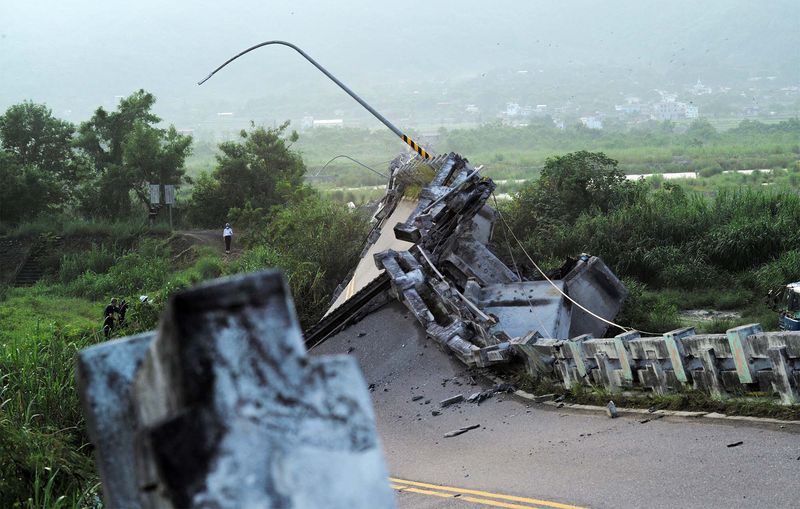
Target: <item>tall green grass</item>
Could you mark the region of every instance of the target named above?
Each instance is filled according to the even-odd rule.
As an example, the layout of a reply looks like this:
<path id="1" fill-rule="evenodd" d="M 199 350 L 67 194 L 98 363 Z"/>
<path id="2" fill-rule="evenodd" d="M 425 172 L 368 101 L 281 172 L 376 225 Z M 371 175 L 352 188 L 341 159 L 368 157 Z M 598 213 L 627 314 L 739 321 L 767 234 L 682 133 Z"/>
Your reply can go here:
<path id="1" fill-rule="evenodd" d="M 66 215 L 46 215 L 15 226 L 3 225 L 0 233 L 8 235 L 21 236 L 35 236 L 43 234 L 57 234 L 64 237 L 83 235 L 98 235 L 114 237 L 123 237 L 138 236 L 146 233 L 167 234 L 170 230 L 168 225 L 160 224 L 150 226 L 143 220 L 134 220 L 123 222 L 109 222 L 94 220 L 81 219 Z"/>
<path id="2" fill-rule="evenodd" d="M 698 328 L 706 332 L 718 332 L 728 326 L 759 322 L 768 329 L 777 326 L 777 316 L 764 303 L 765 293 L 773 287 L 800 279 L 800 195 L 790 191 L 767 188 L 722 189 L 711 195 L 688 191 L 678 184 L 663 181 L 657 189 L 642 188 L 645 192 L 630 193 L 625 202 L 615 203 L 605 214 L 595 209 L 586 210 L 574 222 L 548 213 L 547 206 L 537 210 L 524 210 L 523 202 L 516 199 L 507 205 L 517 234 L 521 238 L 526 249 L 536 260 L 558 259 L 584 252 L 598 255 L 620 276 L 625 278 L 633 292 L 617 322 L 643 330 L 662 332 L 685 325 L 678 315 L 679 310 L 700 307 L 714 309 L 736 309 L 743 312 L 741 319 L 698 323 Z M 518 260 L 524 260 L 518 248 L 514 248 Z M 505 244 L 497 244 L 501 253 L 507 250 Z"/>
<path id="3" fill-rule="evenodd" d="M 749 190 L 724 191 L 712 198 L 684 193 L 680 188 L 670 187 L 649 194 L 637 202 L 602 215 L 585 214 L 572 225 L 555 226 L 550 243 L 532 238 L 528 240 L 529 249 L 541 256 L 562 256 L 569 253 L 588 252 L 598 254 L 618 272 L 661 287 L 701 288 L 711 285 L 725 285 L 746 282 L 752 289 L 763 290 L 767 285 L 758 284 L 757 278 L 736 278 L 735 274 L 761 268 L 768 272 L 766 266 L 774 263 L 772 282 L 779 278 L 800 276 L 800 268 L 792 270 L 791 265 L 795 255 L 787 254 L 800 246 L 800 197 L 794 193 Z"/>
<path id="4" fill-rule="evenodd" d="M 81 497 L 95 491 L 97 479 L 88 447 L 88 441 L 74 386 L 74 357 L 78 350 L 100 341 L 99 325 L 102 309 L 83 299 L 54 297 L 38 289 L 12 290 L 7 299 L 0 304 L 0 507 L 75 507 Z"/>
<path id="5" fill-rule="evenodd" d="M 78 260 L 79 255 L 62 257 L 62 283 L 40 283 L 31 288 L 7 289 L 4 301 L 0 301 L 0 507 L 37 508 L 100 507 L 97 478 L 74 383 L 74 359 L 79 350 L 105 340 L 101 331 L 103 308 L 111 296 L 129 299 L 133 304 L 126 317 L 127 325 L 113 332 L 116 336 L 136 333 L 154 328 L 165 303 L 172 292 L 223 274 L 224 266 L 218 255 L 200 249 L 187 265 L 177 264 L 163 242 L 145 239 L 134 249 L 121 255 L 109 256 L 109 250 L 95 246 L 83 262 Z M 150 295 L 151 303 L 140 303 L 136 297 L 143 293 Z"/>

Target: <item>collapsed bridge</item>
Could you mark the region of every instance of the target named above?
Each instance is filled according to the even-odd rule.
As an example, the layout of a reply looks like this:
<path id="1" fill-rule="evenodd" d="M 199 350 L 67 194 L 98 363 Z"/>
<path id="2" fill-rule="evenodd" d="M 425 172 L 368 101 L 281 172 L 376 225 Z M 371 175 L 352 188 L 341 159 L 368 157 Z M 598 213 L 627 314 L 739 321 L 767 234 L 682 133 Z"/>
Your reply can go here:
<path id="1" fill-rule="evenodd" d="M 659 393 L 690 388 L 721 396 L 751 392 L 777 393 L 784 404 L 800 402 L 800 333 L 763 331 L 759 324 L 738 327 L 723 334 L 697 335 L 692 327 L 654 335 L 625 328 L 613 322 L 628 293 L 623 284 L 599 258 L 583 254 L 537 280 L 524 280 L 515 266 L 509 268 L 488 247 L 496 225 L 508 228 L 501 214 L 486 204 L 496 186 L 461 156 L 453 153 L 430 158 L 397 158 L 391 165 L 387 191 L 374 216 L 374 225 L 356 268 L 345 282 L 325 317 L 305 335 L 306 345 L 311 348 L 393 299 L 401 301 L 411 312 L 427 337 L 444 347 L 467 366 L 485 367 L 520 360 L 534 379 L 547 378 L 568 388 L 581 383 L 602 386 L 609 390 L 643 389 Z M 612 325 L 621 333 L 611 338 L 604 337 Z"/>

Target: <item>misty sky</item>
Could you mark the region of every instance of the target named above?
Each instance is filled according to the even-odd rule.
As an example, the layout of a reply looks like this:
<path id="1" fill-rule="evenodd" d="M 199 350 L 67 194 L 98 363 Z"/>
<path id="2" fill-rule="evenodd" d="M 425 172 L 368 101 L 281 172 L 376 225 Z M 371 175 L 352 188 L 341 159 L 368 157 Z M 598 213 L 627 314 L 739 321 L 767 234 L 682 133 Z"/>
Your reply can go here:
<path id="1" fill-rule="evenodd" d="M 660 2 L 642 1 L 424 1 L 384 2 L 361 0 L 341 0 L 334 2 L 283 1 L 63 0 L 0 0 L 0 110 L 25 99 L 49 104 L 55 114 L 75 122 L 85 119 L 96 106 L 114 107 L 118 97 L 143 87 L 158 97 L 157 112 L 168 119 L 189 111 L 215 111 L 260 102 L 300 115 L 313 97 L 345 97 L 299 56 L 282 47 L 263 48 L 236 62 L 200 88 L 195 83 L 228 57 L 253 44 L 272 38 L 295 42 L 378 107 L 392 95 L 426 82 L 468 80 L 503 69 L 553 68 L 580 77 L 582 73 L 602 84 L 604 67 L 688 80 L 723 73 L 778 74 L 781 80 L 796 84 L 800 79 L 800 2 L 793 0 L 754 2 L 737 0 Z"/>

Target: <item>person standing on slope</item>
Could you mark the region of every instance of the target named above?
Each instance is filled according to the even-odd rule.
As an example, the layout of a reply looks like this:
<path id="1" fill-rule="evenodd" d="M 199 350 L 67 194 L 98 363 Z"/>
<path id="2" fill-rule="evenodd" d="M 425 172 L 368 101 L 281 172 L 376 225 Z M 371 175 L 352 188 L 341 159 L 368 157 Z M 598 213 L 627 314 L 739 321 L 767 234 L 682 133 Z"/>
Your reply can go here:
<path id="1" fill-rule="evenodd" d="M 223 236 L 225 244 L 225 249 L 226 255 L 230 253 L 231 244 L 233 233 L 233 231 L 229 223 L 226 223 L 223 232 Z"/>

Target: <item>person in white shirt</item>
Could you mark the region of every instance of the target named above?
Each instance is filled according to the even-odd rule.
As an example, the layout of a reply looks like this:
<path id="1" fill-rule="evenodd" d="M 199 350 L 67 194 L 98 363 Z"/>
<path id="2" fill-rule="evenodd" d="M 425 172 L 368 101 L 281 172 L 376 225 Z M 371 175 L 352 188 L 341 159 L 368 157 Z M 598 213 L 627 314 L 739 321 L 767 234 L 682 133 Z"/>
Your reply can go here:
<path id="1" fill-rule="evenodd" d="M 233 233 L 233 231 L 229 223 L 226 223 L 223 232 L 223 236 L 225 244 L 225 249 L 226 255 L 230 253 L 231 244 Z"/>

